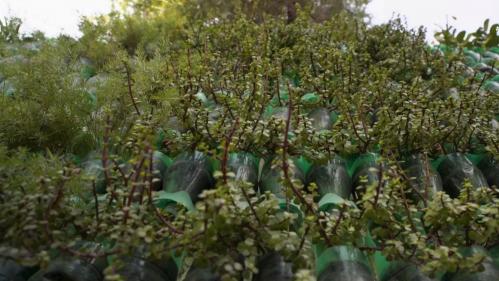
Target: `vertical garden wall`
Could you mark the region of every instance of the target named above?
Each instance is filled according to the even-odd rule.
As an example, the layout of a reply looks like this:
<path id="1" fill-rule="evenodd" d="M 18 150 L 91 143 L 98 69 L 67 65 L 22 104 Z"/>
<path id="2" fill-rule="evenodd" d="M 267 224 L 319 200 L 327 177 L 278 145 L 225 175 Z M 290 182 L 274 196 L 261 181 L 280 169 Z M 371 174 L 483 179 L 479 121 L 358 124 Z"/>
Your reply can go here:
<path id="1" fill-rule="evenodd" d="M 427 45 L 423 29 L 410 30 L 397 18 L 383 25 L 367 26 L 362 1 L 346 1 L 326 19 L 315 19 L 318 5 L 283 1 L 275 13 L 265 14 L 264 1 L 230 1 L 230 13 L 221 11 L 217 1 L 203 3 L 203 9 L 197 1 L 123 1 L 124 9 L 81 22 L 82 38 L 45 38 L 43 34 L 19 35 L 19 21 L 5 19 L 0 27 L 0 280 L 348 280 L 413 280 L 499 280 L 499 146 L 499 48 L 498 25 L 487 21 L 476 32 L 468 34 L 448 28 L 437 34 L 440 45 Z"/>

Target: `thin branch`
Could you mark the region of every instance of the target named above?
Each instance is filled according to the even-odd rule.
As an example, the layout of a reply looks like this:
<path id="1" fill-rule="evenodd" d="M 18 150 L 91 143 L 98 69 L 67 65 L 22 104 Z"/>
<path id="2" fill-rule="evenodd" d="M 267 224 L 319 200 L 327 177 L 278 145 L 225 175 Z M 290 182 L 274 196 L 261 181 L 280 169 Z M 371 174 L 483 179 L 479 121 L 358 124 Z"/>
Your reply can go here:
<path id="1" fill-rule="evenodd" d="M 379 166 L 378 179 L 378 184 L 376 188 L 376 192 L 373 206 L 376 208 L 378 203 L 379 197 L 381 193 L 381 189 L 384 183 L 383 176 L 383 164 L 380 164 Z"/>
<path id="2" fill-rule="evenodd" d="M 140 172 L 145 161 L 145 159 L 143 156 L 141 159 L 136 165 L 134 169 L 134 176 L 132 179 L 131 183 L 132 187 L 128 197 L 127 206 L 130 207 L 133 200 L 133 198 L 137 185 L 138 185 L 137 182 L 139 178 L 140 174 Z"/>
<path id="3" fill-rule="evenodd" d="M 283 151 L 282 160 L 282 168 L 285 180 L 287 184 L 291 189 L 294 194 L 299 200 L 307 209 L 310 213 L 314 214 L 317 224 L 320 233 L 327 245 L 331 245 L 331 242 L 319 218 L 318 212 L 315 210 L 314 206 L 309 203 L 303 196 L 299 190 L 294 186 L 289 174 L 289 168 L 287 154 L 288 154 L 289 144 L 288 136 L 290 128 L 290 124 L 293 110 L 292 95 L 291 88 L 288 82 L 289 101 L 288 108 L 288 112 L 286 120 L 286 125 L 284 135 Z"/>
<path id="4" fill-rule="evenodd" d="M 332 232 L 333 234 L 337 234 L 337 230 L 340 224 L 340 223 L 343 219 L 344 218 L 345 206 L 344 206 L 340 209 L 340 213 L 338 218 L 333 228 Z"/>
<path id="5" fill-rule="evenodd" d="M 96 189 L 96 184 L 94 179 L 92 182 L 93 196 L 94 196 L 95 210 L 95 214 L 97 225 L 101 224 L 100 223 L 99 214 L 99 207 L 97 194 Z"/>
<path id="6" fill-rule="evenodd" d="M 224 184 L 227 184 L 228 179 L 227 174 L 227 167 L 229 152 L 229 147 L 232 140 L 234 134 L 239 124 L 239 119 L 237 118 L 229 134 L 226 138 L 224 146 L 223 155 L 221 166 Z"/>
<path id="7" fill-rule="evenodd" d="M 183 234 L 183 231 L 180 230 L 173 226 L 164 216 L 160 214 L 158 210 L 155 206 L 151 204 L 152 209 L 154 210 L 155 214 L 164 225 L 172 232 L 178 234 Z"/>
<path id="8" fill-rule="evenodd" d="M 137 114 L 138 115 L 140 116 L 141 114 L 138 107 L 132 92 L 132 76 L 130 68 L 128 64 L 129 63 L 123 62 L 124 64 L 127 78 L 127 82 L 128 92 L 133 105 Z"/>
<path id="9" fill-rule="evenodd" d="M 309 231 L 310 230 L 310 226 L 307 226 L 303 235 L 300 242 L 298 249 L 295 254 L 296 259 L 300 257 L 300 255 L 299 255 L 304 246 L 305 241 Z"/>

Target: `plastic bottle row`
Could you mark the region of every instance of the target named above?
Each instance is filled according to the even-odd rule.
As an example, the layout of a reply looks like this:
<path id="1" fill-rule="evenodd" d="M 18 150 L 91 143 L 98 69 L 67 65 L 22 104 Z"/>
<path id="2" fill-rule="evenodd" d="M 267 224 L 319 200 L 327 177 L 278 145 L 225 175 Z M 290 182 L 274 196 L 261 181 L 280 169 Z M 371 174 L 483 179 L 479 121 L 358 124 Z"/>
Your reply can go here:
<path id="1" fill-rule="evenodd" d="M 431 200 L 433 194 L 439 191 L 444 191 L 452 197 L 457 197 L 463 187 L 463 183 L 468 180 L 474 188 L 486 187 L 499 185 L 499 162 L 487 155 L 467 155 L 459 153 L 452 153 L 438 158 L 432 161 L 420 154 L 411 156 L 402 161 L 401 166 L 405 171 L 415 191 L 411 198 L 416 201 L 423 199 Z M 294 159 L 295 167 L 294 173 L 295 177 L 307 186 L 314 182 L 317 186 L 319 195 L 318 201 L 329 194 L 333 194 L 347 200 L 358 201 L 361 197 L 365 187 L 379 181 L 379 169 L 385 164 L 381 162 L 378 154 L 370 153 L 344 158 L 337 156 L 322 164 L 311 164 L 302 157 Z M 190 208 L 204 190 L 213 188 L 215 184 L 214 174 L 215 170 L 220 170 L 220 161 L 211 159 L 201 152 L 184 152 L 173 159 L 156 150 L 153 155 L 153 167 L 155 180 L 153 188 L 163 194 L 183 194 L 183 199 L 190 199 L 192 202 L 176 202 Z M 249 182 L 261 193 L 270 192 L 281 198 L 285 197 L 284 188 L 281 183 L 281 167 L 272 167 L 272 159 L 263 161 L 248 153 L 231 153 L 227 162 L 227 169 L 235 174 L 235 180 Z M 96 177 L 97 181 L 97 191 L 102 194 L 106 192 L 103 169 L 101 160 L 95 159 L 84 164 L 88 173 Z M 172 201 L 179 201 L 172 197 Z M 362 182 L 367 178 L 367 183 Z"/>
<path id="2" fill-rule="evenodd" d="M 461 249 L 460 254 L 465 257 L 478 253 L 484 255 L 483 270 L 475 273 L 459 272 L 450 273 L 438 272 L 433 278 L 429 277 L 413 264 L 402 261 L 393 261 L 388 263 L 378 254 L 368 256 L 358 249 L 344 245 L 327 248 L 315 247 L 316 260 L 315 273 L 318 281 L 437 281 L 499 281 L 499 260 L 494 260 L 490 254 L 482 248 L 475 246 Z M 63 256 L 53 259 L 46 269 L 22 266 L 9 258 L 0 256 L 0 280 L 15 281 L 104 281 L 104 270 L 107 266 L 109 259 L 118 257 L 103 258 L 78 258 Z M 179 276 L 179 270 L 182 266 L 182 260 L 172 257 L 162 260 L 147 260 L 137 256 L 121 258 L 117 273 L 126 281 L 175 281 Z M 254 275 L 253 281 L 293 281 L 295 269 L 292 264 L 276 252 L 269 252 L 260 256 L 257 263 L 258 273 Z M 221 279 L 211 269 L 191 266 L 185 276 L 185 281 L 217 281 Z M 243 259 L 240 264 L 244 264 Z"/>
<path id="3" fill-rule="evenodd" d="M 413 184 L 419 192 L 412 194 L 412 199 L 418 201 L 424 197 L 428 199 L 436 192 L 444 190 L 454 197 L 458 195 L 466 179 L 476 188 L 488 186 L 487 179 L 491 185 L 497 185 L 499 167 L 496 161 L 484 155 L 467 155 L 455 153 L 430 161 L 421 155 L 414 155 L 405 160 L 402 165 Z M 295 177 L 307 185 L 313 182 L 317 185 L 320 198 L 317 198 L 321 210 L 328 211 L 344 200 L 356 200 L 361 197 L 363 184 L 360 179 L 367 179 L 367 185 L 379 181 L 379 170 L 382 164 L 377 154 L 371 153 L 345 159 L 336 157 L 321 165 L 314 165 L 301 158 L 295 159 Z M 212 175 L 220 164 L 199 152 L 185 153 L 172 159 L 159 152 L 153 154 L 153 163 L 157 179 L 156 189 L 161 191 L 156 198 L 156 207 L 167 208 L 172 204 L 181 204 L 189 210 L 194 209 L 194 202 L 203 190 L 213 188 L 215 181 Z M 392 280 L 431 281 L 413 265 L 402 262 L 388 263 L 378 251 L 373 257 L 367 257 L 360 250 L 344 245 L 324 250 L 316 246 L 317 274 L 318 280 Z M 260 193 L 271 191 L 284 202 L 283 188 L 281 184 L 279 167 L 273 169 L 270 160 L 261 165 L 259 158 L 247 153 L 233 153 L 228 160 L 228 168 L 235 176 L 235 180 L 241 180 L 252 183 Z M 267 274 L 282 274 L 286 276 L 291 274 L 290 264 L 283 261 L 281 256 L 279 263 L 271 268 Z M 474 275 L 470 275 L 472 279 L 454 279 L 451 274 L 444 275 L 443 280 L 496 280 L 498 275 L 495 267 L 487 265 L 485 275 L 493 279 L 474 279 Z M 291 280 L 283 277 L 277 280 Z M 279 259 L 277 256 L 269 259 Z M 300 213 L 297 207 L 295 212 Z M 479 165 L 481 170 L 475 164 Z"/>
<path id="4" fill-rule="evenodd" d="M 470 49 L 466 47 L 463 52 L 464 58 L 464 64 L 469 67 L 468 72 L 473 77 L 473 72 L 477 71 L 477 78 L 482 79 L 483 75 L 490 75 L 491 78 L 484 82 L 484 89 L 494 92 L 493 93 L 499 94 L 499 72 L 498 68 L 499 62 L 499 47 L 494 47 L 489 49 L 477 48 Z M 457 53 L 459 49 L 451 48 L 443 44 L 433 48 L 442 52 L 443 53 Z"/>

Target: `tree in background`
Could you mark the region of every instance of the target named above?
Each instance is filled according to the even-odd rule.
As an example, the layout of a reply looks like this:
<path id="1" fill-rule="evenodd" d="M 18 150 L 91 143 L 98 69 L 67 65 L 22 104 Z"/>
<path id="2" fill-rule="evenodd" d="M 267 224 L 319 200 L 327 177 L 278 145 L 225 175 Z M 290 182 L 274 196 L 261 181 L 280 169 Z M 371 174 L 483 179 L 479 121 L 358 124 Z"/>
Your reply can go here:
<path id="1" fill-rule="evenodd" d="M 296 19 L 296 4 L 303 8 L 309 8 L 311 12 L 311 17 L 316 21 L 321 22 L 330 18 L 334 14 L 345 10 L 360 15 L 365 16 L 364 9 L 369 0 L 272 0 L 274 1 L 260 0 L 255 1 L 247 0 L 172 0 L 168 1 L 154 0 L 124 0 L 119 2 L 119 7 L 125 11 L 131 10 L 143 16 L 159 15 L 171 10 L 175 5 L 182 8 L 191 19 L 232 18 L 240 11 L 258 22 L 262 21 L 265 15 L 285 18 L 289 21 Z"/>
<path id="2" fill-rule="evenodd" d="M 278 0 L 272 1 L 258 0 L 254 1 L 246 0 L 117 0 L 114 4 L 115 9 L 111 13 L 94 18 L 85 18 L 80 25 L 83 35 L 81 39 L 83 54 L 100 66 L 105 64 L 113 53 L 111 45 L 117 45 L 122 47 L 130 54 L 134 54 L 139 49 L 143 50 L 151 58 L 156 48 L 162 41 L 175 41 L 183 36 L 183 30 L 193 28 L 193 22 L 209 23 L 224 20 L 231 20 L 237 18 L 238 14 L 242 14 L 260 24 L 266 17 L 281 18 L 289 23 L 296 18 L 298 9 L 305 9 L 315 21 L 322 22 L 328 19 L 333 15 L 343 11 L 361 18 L 366 18 L 365 7 L 369 0 Z"/>

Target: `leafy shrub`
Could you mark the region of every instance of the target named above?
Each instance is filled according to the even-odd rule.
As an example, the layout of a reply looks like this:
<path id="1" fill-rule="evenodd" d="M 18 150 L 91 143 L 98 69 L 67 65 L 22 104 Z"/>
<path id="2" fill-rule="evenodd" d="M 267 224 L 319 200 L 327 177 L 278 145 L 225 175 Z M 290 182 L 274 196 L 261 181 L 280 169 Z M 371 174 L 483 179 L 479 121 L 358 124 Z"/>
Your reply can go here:
<path id="1" fill-rule="evenodd" d="M 459 194 L 448 195 L 437 190 L 430 196 L 417 193 L 426 189 L 425 180 L 415 181 L 407 176 L 402 161 L 414 156 L 421 161 L 421 174 L 429 175 L 431 159 L 436 166 L 451 152 L 489 154 L 487 159 L 497 158 L 497 132 L 493 124 L 499 110 L 498 96 L 484 86 L 486 79 L 494 79 L 492 73 L 466 67 L 464 53 L 467 44 L 455 44 L 447 51 L 426 45 L 424 30 L 409 30 L 397 19 L 378 26 L 368 26 L 361 18 L 342 13 L 321 24 L 312 21 L 304 10 L 290 23 L 272 17 L 259 24 L 244 15 L 216 22 L 186 18 L 186 25 L 156 29 L 156 22 L 169 26 L 171 21 L 162 18 L 161 9 L 144 9 L 144 14 L 116 15 L 82 23 L 84 36 L 78 41 L 65 38 L 45 41 L 38 53 L 25 55 L 27 59 L 2 69 L 15 88 L 14 95 L 0 97 L 4 109 L 0 114 L 0 138 L 7 148 L 0 148 L 2 191 L 1 247 L 20 260 L 43 265 L 56 256 L 109 257 L 111 262 L 104 272 L 109 280 L 117 279 L 125 257 L 140 253 L 141 258 L 160 261 L 186 252 L 179 276 L 192 269 L 209 267 L 224 280 L 252 280 L 257 272 L 258 258 L 276 252 L 292 265 L 300 280 L 313 280 L 316 253 L 322 248 L 346 245 L 358 248 L 367 255 L 413 263 L 432 276 L 441 272 L 477 271 L 484 262 L 484 254 L 464 255 L 459 249 L 473 245 L 491 248 L 499 242 L 497 187 L 477 187 L 464 178 Z M 189 151 L 210 159 L 207 165 L 214 170 L 215 187 L 200 194 L 198 203 L 164 207 L 165 193 L 156 191 L 155 149 L 173 157 Z M 334 208 L 322 208 L 316 183 L 303 182 L 309 166 L 323 164 L 336 157 L 346 158 L 348 176 L 355 176 L 355 203 L 344 197 Z M 263 192 L 237 175 L 229 163 L 232 153 L 249 153 L 262 161 L 251 164 L 268 169 L 277 193 Z M 67 159 L 72 152 L 97 163 L 96 175 L 85 173 Z M 315 110 L 330 113 L 331 125 L 315 128 L 310 118 Z M 82 58 L 90 59 L 96 68 L 89 79 L 74 79 L 80 72 Z M 83 242 L 99 243 L 103 248 L 89 252 L 75 246 Z M 46 150 L 65 157 L 50 157 L 51 153 L 33 154 L 18 147 L 36 151 Z M 97 196 L 97 185 L 106 187 L 106 195 Z M 481 38 L 473 43 L 484 47 L 489 40 Z M 151 53 L 145 47 L 153 41 L 156 45 Z M 152 14 L 153 22 L 147 22 L 147 12 Z"/>
<path id="2" fill-rule="evenodd" d="M 74 86 L 75 77 L 67 74 L 74 71 L 66 61 L 67 57 L 60 53 L 65 48 L 63 44 L 54 46 L 46 42 L 39 52 L 29 57 L 21 63 L 7 65 L 5 71 L 9 75 L 8 79 L 12 84 L 14 91 L 12 96 L 0 95 L 0 105 L 2 109 L 0 116 L 0 133 L 4 144 L 11 148 L 23 146 L 33 150 L 43 150 L 48 149 L 55 152 L 73 152 L 81 154 L 85 154 L 94 143 L 93 136 L 85 129 L 88 125 L 90 113 L 92 109 L 90 99 L 81 87 Z"/>

